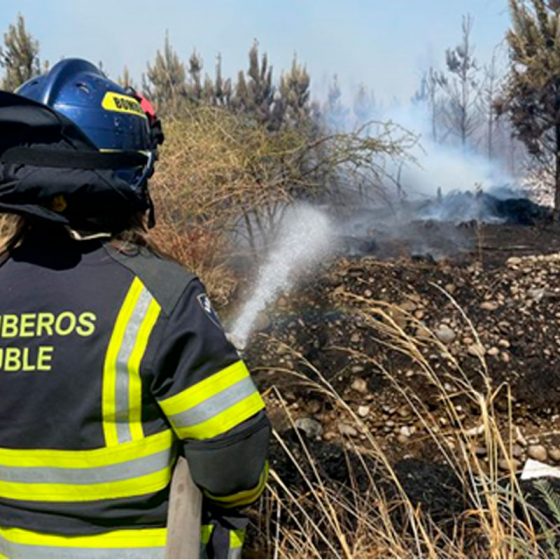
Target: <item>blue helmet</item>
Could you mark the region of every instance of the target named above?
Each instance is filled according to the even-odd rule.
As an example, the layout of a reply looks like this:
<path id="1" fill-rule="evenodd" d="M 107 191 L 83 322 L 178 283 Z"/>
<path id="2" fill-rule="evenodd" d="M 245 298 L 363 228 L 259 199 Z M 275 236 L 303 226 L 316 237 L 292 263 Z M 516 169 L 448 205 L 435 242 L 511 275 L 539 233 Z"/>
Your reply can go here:
<path id="1" fill-rule="evenodd" d="M 133 151 L 150 152 L 152 148 L 148 118 L 137 99 L 129 94 L 120 86 L 106 77 L 101 70 L 89 62 L 81 59 L 65 59 L 54 65 L 50 71 L 23 84 L 15 93 L 48 106 L 67 117 L 80 128 L 100 151 Z"/>
<path id="2" fill-rule="evenodd" d="M 148 178 L 153 174 L 154 163 L 157 158 L 157 145 L 163 141 L 161 126 L 154 114 L 146 114 L 140 101 L 146 101 L 134 91 L 124 89 L 116 83 L 108 79 L 100 69 L 86 60 L 78 59 L 66 59 L 59 62 L 43 75 L 31 79 L 18 88 L 16 92 L 19 96 L 48 107 L 58 114 L 67 119 L 83 133 L 93 148 L 108 161 L 119 162 L 112 167 L 115 179 L 119 181 L 118 185 L 128 185 L 130 191 L 124 195 L 138 201 L 140 206 L 149 209 L 149 227 L 154 223 L 153 207 L 147 187 Z"/>

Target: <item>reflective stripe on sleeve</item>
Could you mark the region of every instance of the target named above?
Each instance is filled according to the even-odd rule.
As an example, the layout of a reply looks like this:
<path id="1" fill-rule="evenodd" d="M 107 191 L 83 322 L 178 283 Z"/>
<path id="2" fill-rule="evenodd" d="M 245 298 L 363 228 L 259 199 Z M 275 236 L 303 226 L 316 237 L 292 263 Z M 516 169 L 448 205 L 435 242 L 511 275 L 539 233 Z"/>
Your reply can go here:
<path id="1" fill-rule="evenodd" d="M 160 490 L 166 487 L 170 480 L 172 466 L 175 460 L 175 454 L 172 431 L 168 431 L 117 447 L 83 451 L 35 450 L 0 449 L 0 498 L 19 500 L 32 500 L 54 502 L 79 502 L 128 497 L 146 494 Z"/>
<path id="2" fill-rule="evenodd" d="M 160 312 L 160 307 L 137 277 L 133 281 L 124 300 L 116 320 L 106 354 L 103 375 L 102 409 L 105 443 L 109 447 L 143 438 L 141 420 L 141 406 L 142 388 L 140 374 L 140 365 L 152 331 Z"/>
<path id="3" fill-rule="evenodd" d="M 243 361 L 239 361 L 214 374 L 172 397 L 159 401 L 160 405 L 180 438 L 185 439 L 206 439 L 222 434 L 252 416 L 264 407 L 264 403 L 255 386 Z"/>
<path id="4" fill-rule="evenodd" d="M 227 496 L 220 496 L 214 495 L 208 492 L 203 493 L 214 502 L 225 508 L 238 507 L 250 504 L 258 498 L 265 488 L 268 477 L 269 465 L 267 460 L 259 478 L 257 485 L 251 489 L 243 491 Z"/>
<path id="5" fill-rule="evenodd" d="M 61 559 L 72 558 L 80 559 L 93 558 L 164 558 L 167 535 L 166 529 L 146 529 L 114 531 L 97 535 L 83 536 L 67 536 L 38 533 L 31 531 L 13 528 L 0 528 L 0 556 L 4 555 L 8 558 L 57 558 Z"/>
<path id="6" fill-rule="evenodd" d="M 208 559 L 208 550 L 207 546 L 210 540 L 212 533 L 214 529 L 214 525 L 210 524 L 204 524 L 201 526 L 200 539 L 200 548 L 199 555 L 200 559 L 204 560 Z"/>
<path id="7" fill-rule="evenodd" d="M 210 539 L 214 526 L 211 524 L 203 524 L 201 527 L 201 536 L 200 534 L 201 543 L 205 545 L 209 543 Z"/>
<path id="8" fill-rule="evenodd" d="M 234 530 L 230 530 L 229 535 L 229 542 L 228 559 L 240 559 L 245 537 L 245 531 L 242 529 L 236 529 Z"/>

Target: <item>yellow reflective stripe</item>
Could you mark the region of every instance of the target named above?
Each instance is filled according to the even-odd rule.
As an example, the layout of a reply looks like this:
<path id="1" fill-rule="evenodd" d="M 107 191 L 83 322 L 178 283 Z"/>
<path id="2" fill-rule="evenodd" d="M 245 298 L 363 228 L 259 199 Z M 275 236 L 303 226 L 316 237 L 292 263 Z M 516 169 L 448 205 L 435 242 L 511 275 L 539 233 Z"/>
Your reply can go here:
<path id="1" fill-rule="evenodd" d="M 103 428 L 106 446 L 118 446 L 119 442 L 116 424 L 116 391 L 117 359 L 127 325 L 143 288 L 142 282 L 136 277 L 133 281 L 118 314 L 108 347 L 105 359 L 103 377 L 102 402 Z"/>
<path id="2" fill-rule="evenodd" d="M 105 447 L 91 450 L 50 450 L 0 449 L 0 465 L 4 466 L 25 467 L 52 467 L 85 469 L 112 465 L 152 455 L 170 448 L 175 440 L 171 429 L 148 437 L 139 441 L 129 442 L 110 449 Z"/>
<path id="3" fill-rule="evenodd" d="M 206 524 L 208 525 L 202 525 L 201 528 L 201 535 L 200 533 L 201 544 L 205 545 L 206 543 L 207 545 L 210 540 L 210 539 L 214 526 L 210 524 Z"/>
<path id="4" fill-rule="evenodd" d="M 176 434 L 182 439 L 206 439 L 214 437 L 224 433 L 252 416 L 265 407 L 263 400 L 258 392 L 254 393 L 220 413 L 209 419 L 196 425 L 185 427 L 174 426 Z"/>
<path id="5" fill-rule="evenodd" d="M 22 500 L 30 500 L 48 502 L 61 502 L 65 501 L 76 502 L 82 502 L 96 500 L 113 499 L 143 495 L 158 491 L 164 488 L 169 484 L 171 477 L 171 465 L 154 473 L 126 480 L 91 484 L 61 484 L 39 483 L 19 483 L 0 481 L 0 497 L 7 499 Z"/>
<path id="6" fill-rule="evenodd" d="M 230 548 L 241 548 L 243 545 L 245 537 L 245 531 L 242 529 L 237 529 L 233 530 L 230 530 L 229 534 L 230 540 L 229 544 Z"/>
<path id="7" fill-rule="evenodd" d="M 154 326 L 159 316 L 161 309 L 160 305 L 153 299 L 152 299 L 145 317 L 140 328 L 128 365 L 129 373 L 129 403 L 130 409 L 129 413 L 130 431 L 132 440 L 138 440 L 144 438 L 141 415 L 142 413 L 142 384 L 140 374 L 140 365 L 149 341 Z"/>
<path id="8" fill-rule="evenodd" d="M 268 477 L 269 467 L 268 461 L 266 461 L 258 482 L 254 488 L 236 493 L 228 496 L 217 496 L 207 492 L 203 493 L 213 501 L 218 503 L 222 506 L 227 508 L 232 507 L 237 507 L 250 504 L 258 498 L 265 488 Z"/>
<path id="9" fill-rule="evenodd" d="M 167 416 L 183 412 L 194 407 L 209 398 L 217 394 L 246 377 L 249 377 L 249 372 L 242 361 L 238 361 L 222 370 L 197 383 L 174 396 L 158 401 Z"/>
<path id="10" fill-rule="evenodd" d="M 0 528 L 0 537 L 10 542 L 18 544 L 29 545 L 59 547 L 92 548 L 125 548 L 148 547 L 165 547 L 167 538 L 167 532 L 166 528 L 127 530 L 119 530 L 97 535 L 79 536 L 67 536 L 47 534 L 14 528 Z"/>
<path id="11" fill-rule="evenodd" d="M 241 360 L 231 365 L 173 396 L 158 402 L 180 438 L 206 439 L 222 434 L 250 417 L 265 406 L 250 377 L 248 370 Z"/>

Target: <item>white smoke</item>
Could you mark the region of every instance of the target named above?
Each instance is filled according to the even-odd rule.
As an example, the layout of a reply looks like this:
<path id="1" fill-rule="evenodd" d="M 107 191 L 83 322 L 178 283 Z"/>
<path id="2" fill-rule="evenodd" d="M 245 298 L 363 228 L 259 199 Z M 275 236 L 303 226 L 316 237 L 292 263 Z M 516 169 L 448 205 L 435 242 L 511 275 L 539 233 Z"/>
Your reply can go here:
<path id="1" fill-rule="evenodd" d="M 347 186 L 348 209 L 346 219 L 339 225 L 351 254 L 394 255 L 399 245 L 414 255 L 428 255 L 438 258 L 469 250 L 473 241 L 468 231 L 456 229 L 454 225 L 473 221 L 487 223 L 501 223 L 506 219 L 496 200 L 526 198 L 526 193 L 514 187 L 516 183 L 498 161 L 489 159 L 466 146 L 461 146 L 459 139 L 449 136 L 444 144 L 433 141 L 429 110 L 424 103 L 394 104 L 390 107 L 374 108 L 366 118 L 373 123 L 393 123 L 414 135 L 419 140 L 408 152 L 409 158 L 389 164 L 385 169 L 389 177 L 383 181 L 384 197 L 373 197 L 356 205 L 352 183 Z M 431 229 L 423 227 L 424 221 L 437 222 L 438 226 Z M 377 126 L 373 124 L 364 132 L 376 136 Z M 345 130 L 351 129 L 351 118 L 346 121 Z"/>
<path id="2" fill-rule="evenodd" d="M 258 314 L 277 298 L 280 293 L 288 291 L 306 269 L 324 260 L 335 248 L 336 234 L 334 226 L 328 216 L 319 210 L 307 205 L 297 205 L 290 209 L 283 220 L 277 237 L 258 275 L 256 285 L 250 298 L 243 307 L 232 328 L 232 339 L 239 348 L 245 347 Z"/>
<path id="3" fill-rule="evenodd" d="M 394 106 L 376 117 L 381 120 L 390 120 L 419 137 L 419 141 L 410 154 L 416 162 L 407 165 L 402 169 L 400 181 L 404 190 L 412 195 L 416 195 L 433 197 L 439 192 L 444 195 L 454 191 L 488 191 L 514 182 L 511 176 L 495 161 L 491 161 L 486 157 L 476 153 L 470 148 L 461 146 L 457 138 L 449 137 L 445 144 L 433 141 L 428 109 L 423 103 Z"/>

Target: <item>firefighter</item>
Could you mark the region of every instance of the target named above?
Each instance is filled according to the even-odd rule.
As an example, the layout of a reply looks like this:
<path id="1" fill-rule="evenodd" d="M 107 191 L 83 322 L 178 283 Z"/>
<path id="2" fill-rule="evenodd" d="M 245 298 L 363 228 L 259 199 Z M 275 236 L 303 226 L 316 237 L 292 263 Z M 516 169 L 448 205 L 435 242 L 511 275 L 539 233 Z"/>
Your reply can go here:
<path id="1" fill-rule="evenodd" d="M 146 235 L 146 224 L 154 225 L 154 210 L 147 186 L 157 155 L 157 145 L 163 138 L 155 113 L 145 114 L 142 99 L 124 90 L 86 60 L 68 59 L 57 63 L 48 73 L 27 82 L 14 94 L 0 91 L 0 211 L 12 229 L 4 240 L 0 265 L 0 558 L 162 558 L 164 554 L 170 478 L 178 453 L 187 457 L 194 480 L 205 496 L 202 542 L 209 557 L 240 557 L 245 521 L 237 509 L 253 502 L 263 491 L 267 474 L 266 457 L 270 429 L 261 398 L 242 360 L 227 339 L 200 280 L 176 263 L 157 254 Z"/>

